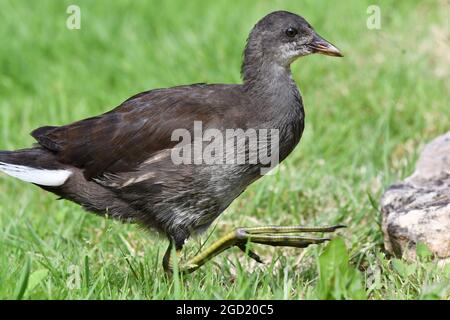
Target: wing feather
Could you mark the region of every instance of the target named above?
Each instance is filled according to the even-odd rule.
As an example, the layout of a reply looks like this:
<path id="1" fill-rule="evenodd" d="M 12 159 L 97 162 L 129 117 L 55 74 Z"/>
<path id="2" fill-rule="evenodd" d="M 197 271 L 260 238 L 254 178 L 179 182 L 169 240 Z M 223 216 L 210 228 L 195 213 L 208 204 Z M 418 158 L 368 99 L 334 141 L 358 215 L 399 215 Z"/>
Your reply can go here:
<path id="1" fill-rule="evenodd" d="M 139 94 L 127 100 L 118 107 L 104 114 L 59 127 L 48 126 L 39 128 L 33 131 L 32 135 L 41 146 L 55 153 L 59 162 L 77 167 L 82 168 L 87 179 L 92 179 L 100 177 L 105 173 L 117 173 L 131 171 L 144 161 L 161 151 L 172 148 L 179 142 L 170 140 L 172 133 L 175 129 L 184 128 L 192 132 L 194 120 L 201 121 L 205 124 L 212 122 L 223 122 L 230 110 L 238 108 L 240 101 L 227 101 L 221 98 L 221 91 L 229 91 L 231 86 L 223 85 L 212 90 L 207 85 L 200 84 L 196 85 L 154 90 Z"/>

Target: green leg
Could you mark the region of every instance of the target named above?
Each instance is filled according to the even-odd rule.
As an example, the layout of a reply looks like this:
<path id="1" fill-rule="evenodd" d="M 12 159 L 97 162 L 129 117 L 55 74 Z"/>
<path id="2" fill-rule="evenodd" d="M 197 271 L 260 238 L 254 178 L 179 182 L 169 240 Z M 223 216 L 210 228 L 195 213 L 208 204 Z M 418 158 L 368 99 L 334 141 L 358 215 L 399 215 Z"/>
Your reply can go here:
<path id="1" fill-rule="evenodd" d="M 247 243 L 251 242 L 253 243 L 274 246 L 283 246 L 300 248 L 304 248 L 312 244 L 319 244 L 331 239 L 323 238 L 305 237 L 291 234 L 307 232 L 329 233 L 346 226 L 340 225 L 335 226 L 323 227 L 278 226 L 255 227 L 247 228 L 239 228 L 227 234 L 192 258 L 184 262 L 180 261 L 179 268 L 180 272 L 185 273 L 190 273 L 196 270 L 214 257 L 224 251 L 234 246 L 239 248 L 252 258 L 259 262 L 262 262 L 258 255 L 246 248 Z M 171 261 L 172 249 L 172 244 L 170 244 L 164 258 L 164 268 L 168 273 L 172 273 L 172 265 Z M 177 248 L 177 254 L 178 256 L 182 248 Z"/>

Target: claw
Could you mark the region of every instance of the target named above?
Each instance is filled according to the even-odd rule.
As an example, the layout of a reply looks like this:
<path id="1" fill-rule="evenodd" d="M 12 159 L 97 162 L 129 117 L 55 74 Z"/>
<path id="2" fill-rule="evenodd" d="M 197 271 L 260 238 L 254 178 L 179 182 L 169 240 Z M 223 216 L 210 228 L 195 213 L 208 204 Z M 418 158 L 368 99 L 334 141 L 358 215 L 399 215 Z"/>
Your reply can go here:
<path id="1" fill-rule="evenodd" d="M 251 258 L 258 262 L 259 263 L 264 264 L 264 262 L 260 257 L 260 256 L 253 251 L 249 249 L 248 249 L 246 245 L 241 244 L 236 246 L 238 247 L 238 248 Z"/>
<path id="2" fill-rule="evenodd" d="M 319 239 L 317 239 L 318 241 L 312 243 L 317 244 L 325 242 L 331 241 L 331 238 L 323 238 Z"/>

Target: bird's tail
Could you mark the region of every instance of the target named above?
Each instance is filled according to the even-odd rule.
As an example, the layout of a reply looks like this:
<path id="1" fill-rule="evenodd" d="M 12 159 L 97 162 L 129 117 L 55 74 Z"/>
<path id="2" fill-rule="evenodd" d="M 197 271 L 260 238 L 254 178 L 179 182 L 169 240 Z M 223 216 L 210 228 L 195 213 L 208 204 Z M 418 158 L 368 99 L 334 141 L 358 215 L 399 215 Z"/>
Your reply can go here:
<path id="1" fill-rule="evenodd" d="M 25 149 L 14 151 L 0 151 L 0 171 L 26 182 L 28 182 L 42 186 L 54 187 L 63 185 L 73 172 L 67 167 L 61 164 L 56 160 L 56 156 L 52 153 L 40 147 Z"/>

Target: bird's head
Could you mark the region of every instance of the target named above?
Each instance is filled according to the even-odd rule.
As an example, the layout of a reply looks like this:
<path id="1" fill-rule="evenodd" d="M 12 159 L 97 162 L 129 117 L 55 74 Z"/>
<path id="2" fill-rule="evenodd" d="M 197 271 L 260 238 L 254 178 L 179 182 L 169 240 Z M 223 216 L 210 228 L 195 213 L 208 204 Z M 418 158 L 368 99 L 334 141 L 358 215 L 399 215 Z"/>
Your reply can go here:
<path id="1" fill-rule="evenodd" d="M 267 15 L 258 22 L 253 29 L 250 34 L 245 52 L 245 56 L 250 56 L 255 55 L 262 56 L 265 61 L 269 60 L 283 66 L 288 66 L 299 57 L 315 53 L 319 53 L 332 56 L 342 57 L 340 50 L 317 34 L 310 24 L 303 18 L 295 14 L 284 11 L 277 11 Z"/>

